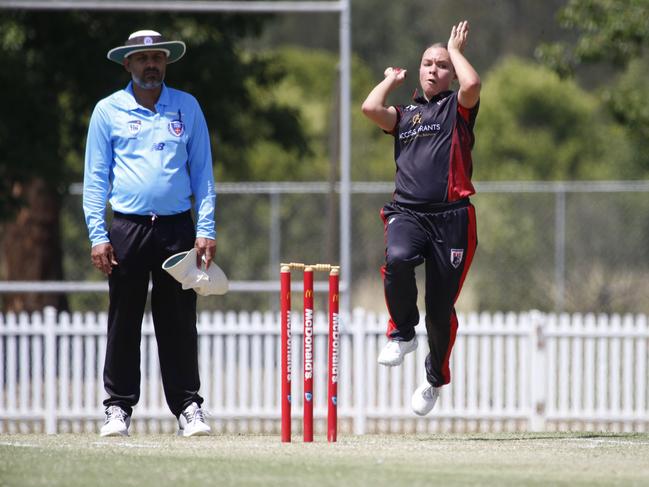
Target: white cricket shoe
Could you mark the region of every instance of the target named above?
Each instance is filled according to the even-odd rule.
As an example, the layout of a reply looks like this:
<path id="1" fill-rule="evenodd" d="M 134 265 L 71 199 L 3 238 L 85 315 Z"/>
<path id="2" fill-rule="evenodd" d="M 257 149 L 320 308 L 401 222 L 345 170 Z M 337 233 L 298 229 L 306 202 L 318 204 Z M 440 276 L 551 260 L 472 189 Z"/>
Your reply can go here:
<path id="1" fill-rule="evenodd" d="M 387 366 L 393 366 L 400 365 L 403 361 L 405 355 L 415 350 L 416 350 L 418 343 L 416 335 L 411 341 L 401 341 L 389 340 L 380 353 L 377 360 L 379 364 Z"/>
<path id="2" fill-rule="evenodd" d="M 413 411 L 419 416 L 423 416 L 429 413 L 435 405 L 440 393 L 440 387 L 435 387 L 431 385 L 426 381 L 417 388 L 413 394 L 411 400 L 411 406 Z"/>
<path id="3" fill-rule="evenodd" d="M 210 426 L 205 421 L 202 409 L 200 407 L 196 402 L 194 402 L 184 409 L 178 418 L 179 426 L 178 435 L 186 437 L 197 436 L 205 436 L 210 434 L 211 430 Z"/>
<path id="4" fill-rule="evenodd" d="M 120 407 L 116 405 L 108 406 L 105 411 L 106 417 L 105 422 L 101 429 L 100 434 L 101 437 L 116 436 L 128 436 L 128 429 L 130 425 L 130 416 Z"/>

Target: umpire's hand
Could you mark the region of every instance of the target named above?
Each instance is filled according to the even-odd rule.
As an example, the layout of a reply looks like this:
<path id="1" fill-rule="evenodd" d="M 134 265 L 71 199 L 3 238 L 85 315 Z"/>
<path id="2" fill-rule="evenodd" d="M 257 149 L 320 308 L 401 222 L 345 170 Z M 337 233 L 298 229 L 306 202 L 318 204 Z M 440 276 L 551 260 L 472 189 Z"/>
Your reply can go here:
<path id="1" fill-rule="evenodd" d="M 113 248 L 110 243 L 102 243 L 92 247 L 91 254 L 91 259 L 94 266 L 106 275 L 110 275 L 112 271 L 112 267 L 118 264 L 115 257 Z"/>
<path id="2" fill-rule="evenodd" d="M 215 240 L 207 238 L 202 237 L 198 237 L 195 241 L 195 245 L 197 257 L 196 265 L 199 269 L 201 266 L 201 261 L 203 256 L 205 256 L 206 268 L 207 270 L 209 268 L 210 264 L 214 257 L 216 252 L 216 244 Z"/>

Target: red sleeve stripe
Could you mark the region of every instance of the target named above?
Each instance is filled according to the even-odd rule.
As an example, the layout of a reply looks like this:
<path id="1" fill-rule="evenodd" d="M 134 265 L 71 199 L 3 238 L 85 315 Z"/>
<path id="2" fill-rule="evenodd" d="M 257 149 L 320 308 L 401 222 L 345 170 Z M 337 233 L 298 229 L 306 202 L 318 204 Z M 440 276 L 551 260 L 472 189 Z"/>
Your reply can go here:
<path id="1" fill-rule="evenodd" d="M 471 141 L 471 136 L 465 124 L 456 124 L 452 136 L 450 155 L 448 180 L 447 201 L 451 202 L 466 198 L 475 193 L 475 190 L 471 182 L 472 168 L 472 161 L 470 147 L 472 146 Z"/>
<path id="2" fill-rule="evenodd" d="M 458 112 L 467 123 L 471 122 L 470 121 L 470 114 L 471 110 L 459 104 L 459 100 L 458 103 Z"/>

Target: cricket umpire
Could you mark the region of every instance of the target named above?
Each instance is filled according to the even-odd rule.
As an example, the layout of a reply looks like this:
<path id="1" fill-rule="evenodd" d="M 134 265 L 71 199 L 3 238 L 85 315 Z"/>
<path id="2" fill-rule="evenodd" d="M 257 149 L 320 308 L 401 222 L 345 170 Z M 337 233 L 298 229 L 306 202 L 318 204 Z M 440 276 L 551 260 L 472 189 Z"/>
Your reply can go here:
<path id="1" fill-rule="evenodd" d="M 83 207 L 92 247 L 91 258 L 94 266 L 109 277 L 109 301 L 107 343 L 104 372 L 106 419 L 101 431 L 102 436 L 128 435 L 131 413 L 140 396 L 140 350 L 141 328 L 150 279 L 152 283 L 151 306 L 166 401 L 172 413 L 178 418 L 180 435 L 188 436 L 209 434 L 210 428 L 203 417 L 197 356 L 196 293 L 192 290 L 183 290 L 180 283 L 160 267 L 170 255 L 196 247 L 199 260 L 203 256 L 209 265 L 216 251 L 214 217 L 215 195 L 210 144 L 206 122 L 197 100 L 189 94 L 166 86 L 164 82 L 167 65 L 177 61 L 186 53 L 183 41 L 167 40 L 155 30 L 141 30 L 131 34 L 125 44 L 110 50 L 107 55 L 108 59 L 122 65 L 132 78 L 127 86 L 97 103 L 90 120 L 85 156 Z M 107 229 L 106 217 L 107 201 L 113 212 L 112 225 Z M 192 197 L 195 203 L 196 226 L 191 215 Z"/>
<path id="2" fill-rule="evenodd" d="M 468 35 L 468 23 L 464 21 L 452 27 L 448 44 L 433 44 L 424 51 L 420 62 L 419 79 L 423 93 L 407 105 L 386 106 L 387 96 L 405 80 L 406 71 L 398 68 L 386 68 L 383 80 L 370 92 L 362 107 L 363 113 L 383 130 L 394 137 L 396 170 L 394 199 L 384 206 L 381 213 L 384 223 L 386 247 L 385 263 L 382 269 L 386 302 L 390 316 L 387 333 L 388 342 L 378 357 L 379 364 L 390 366 L 401 364 L 405 355 L 417 348 L 415 328 L 419 321 L 415 267 L 425 262 L 426 287 L 425 291 L 426 325 L 429 349 L 425 364 L 427 380 L 417 388 L 410 401 L 415 414 L 425 415 L 434 407 L 441 387 L 450 382 L 449 360 L 458 325 L 454 306 L 471 263 L 477 244 L 475 210 L 468 197 L 475 192 L 471 182 L 472 168 L 471 150 L 474 143 L 473 129 L 478 110 L 481 84 L 479 76 L 463 54 Z M 450 89 L 452 81 L 457 78 L 459 85 L 457 92 Z"/>

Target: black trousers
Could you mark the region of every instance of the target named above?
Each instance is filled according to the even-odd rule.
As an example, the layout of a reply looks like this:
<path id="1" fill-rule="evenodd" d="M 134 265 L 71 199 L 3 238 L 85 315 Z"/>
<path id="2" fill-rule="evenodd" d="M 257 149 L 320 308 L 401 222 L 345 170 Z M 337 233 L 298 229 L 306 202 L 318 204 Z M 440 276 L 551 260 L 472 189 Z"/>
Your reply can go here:
<path id="1" fill-rule="evenodd" d="M 172 413 L 177 416 L 194 401 L 201 405 L 203 400 L 198 394 L 200 386 L 197 355 L 196 294 L 193 290 L 183 290 L 180 283 L 160 267 L 163 261 L 173 254 L 194 248 L 195 232 L 190 212 L 175 215 L 158 217 L 154 220 L 147 216 L 115 214 L 110 231 L 110 239 L 118 262 L 109 277 L 109 302 L 107 344 L 104 372 L 104 386 L 109 396 L 104 402 L 105 406 L 118 405 L 130 414 L 140 395 L 140 346 L 142 321 L 148 292 L 149 280 L 152 279 L 151 306 L 164 391 L 167 403 Z"/>
<path id="2" fill-rule="evenodd" d="M 449 365 L 450 354 L 454 343 L 458 324 L 454 306 L 471 263 L 477 245 L 475 209 L 467 199 L 458 202 L 439 206 L 431 205 L 424 207 L 405 206 L 393 202 L 385 205 L 381 212 L 384 223 L 386 244 L 385 264 L 382 269 L 386 302 L 390 316 L 387 335 L 391 339 L 398 341 L 409 341 L 415 336 L 415 327 L 419 321 L 415 268 L 425 262 L 425 288 L 426 325 L 429 349 L 425 364 L 428 382 L 437 388 L 451 381 Z"/>

